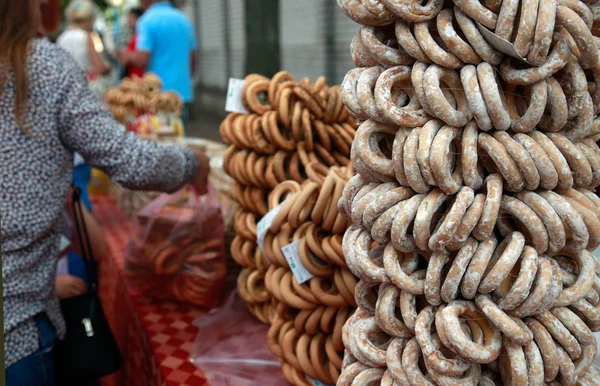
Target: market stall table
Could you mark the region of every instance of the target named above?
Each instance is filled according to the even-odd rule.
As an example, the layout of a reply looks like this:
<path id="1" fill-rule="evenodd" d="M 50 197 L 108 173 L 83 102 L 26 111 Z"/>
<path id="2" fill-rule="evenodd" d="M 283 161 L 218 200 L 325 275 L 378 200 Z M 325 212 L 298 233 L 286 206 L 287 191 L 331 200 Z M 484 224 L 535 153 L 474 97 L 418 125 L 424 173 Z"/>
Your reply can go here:
<path id="1" fill-rule="evenodd" d="M 203 373 L 189 361 L 190 355 L 198 329 L 192 322 L 203 313 L 196 307 L 166 302 L 158 302 L 135 293 L 126 282 L 123 270 L 127 244 L 131 230 L 131 221 L 121 212 L 113 201 L 105 197 L 93 197 L 94 214 L 104 229 L 108 250 L 108 256 L 99 266 L 99 294 L 108 320 L 119 344 L 123 357 L 123 368 L 117 373 L 105 378 L 100 382 L 104 386 L 202 386 L 207 384 Z"/>

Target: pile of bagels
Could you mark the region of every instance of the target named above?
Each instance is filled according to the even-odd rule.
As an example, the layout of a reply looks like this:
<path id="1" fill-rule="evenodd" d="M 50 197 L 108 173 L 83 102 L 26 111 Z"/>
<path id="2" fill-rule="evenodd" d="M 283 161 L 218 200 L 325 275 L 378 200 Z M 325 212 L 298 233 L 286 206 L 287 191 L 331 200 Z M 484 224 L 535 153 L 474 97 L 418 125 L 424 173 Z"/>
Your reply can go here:
<path id="1" fill-rule="evenodd" d="M 106 91 L 104 97 L 108 107 L 118 121 L 125 124 L 129 119 L 146 114 L 173 114 L 180 117 L 183 106 L 183 102 L 179 95 L 173 92 L 161 92 L 162 82 L 158 76 L 152 73 L 147 73 L 142 77 L 126 78 L 116 87 L 111 88 Z"/>
<path id="2" fill-rule="evenodd" d="M 358 309 L 343 326 L 344 359 L 337 385 L 600 385 L 600 371 L 592 365 L 598 353 L 594 332 L 600 331 L 600 264 L 591 253 L 600 245 L 600 200 L 594 192 L 600 184 L 600 65 L 599 38 L 600 4 L 593 0 L 428 0 L 422 3 L 409 0 L 337 0 L 346 16 L 362 25 L 351 42 L 351 54 L 356 67 L 348 72 L 341 86 L 341 98 L 352 115 L 361 121 L 350 152 L 356 174 L 347 182 L 337 208 L 351 223 L 341 243 L 348 268 L 359 280 L 355 292 Z"/>
<path id="3" fill-rule="evenodd" d="M 314 380 L 327 384 L 335 384 L 340 374 L 344 348 L 342 338 L 342 329 L 346 321 L 356 308 L 355 297 L 356 278 L 347 268 L 342 249 L 342 236 L 349 225 L 349 220 L 338 212 L 337 203 L 352 172 L 352 168 L 340 167 L 328 168 L 321 164 L 311 163 L 306 168 L 308 179 L 302 184 L 292 181 L 281 182 L 271 193 L 269 205 L 270 209 L 280 206 L 264 237 L 263 248 L 265 256 L 271 263 L 265 276 L 266 288 L 278 305 L 268 333 L 269 348 L 281 363 L 284 376 L 292 385 L 312 385 Z M 297 253 L 290 255 L 285 247 L 297 242 Z M 296 264 L 302 266 L 309 275 L 302 276 L 294 271 Z"/>
<path id="4" fill-rule="evenodd" d="M 328 86 L 325 78 L 321 77 L 314 82 L 307 78 L 297 81 L 288 73 L 283 71 L 274 75 L 272 79 L 253 74 L 247 76 L 241 93 L 242 101 L 248 113 L 230 113 L 220 126 L 220 136 L 229 147 L 224 156 L 224 171 L 235 180 L 231 191 L 239 206 L 234 219 L 236 236 L 232 242 L 231 251 L 234 260 L 243 267 L 238 279 L 238 291 L 251 313 L 264 323 L 270 323 L 276 314 L 278 301 L 267 291 L 265 279 L 269 264 L 257 242 L 257 224 L 269 211 L 269 194 L 280 182 L 289 181 L 301 184 L 308 179 L 308 165 L 320 165 L 316 167 L 346 166 L 350 164 L 350 150 L 356 129 L 356 119 L 352 117 L 342 103 L 339 86 Z"/>

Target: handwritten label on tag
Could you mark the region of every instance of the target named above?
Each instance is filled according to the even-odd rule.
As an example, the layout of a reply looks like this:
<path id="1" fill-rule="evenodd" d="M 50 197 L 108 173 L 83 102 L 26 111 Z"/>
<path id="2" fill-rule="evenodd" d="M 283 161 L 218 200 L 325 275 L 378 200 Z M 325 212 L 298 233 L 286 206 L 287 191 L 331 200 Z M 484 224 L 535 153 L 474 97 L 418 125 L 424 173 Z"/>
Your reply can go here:
<path id="1" fill-rule="evenodd" d="M 299 248 L 300 240 L 298 240 L 281 248 L 282 251 L 294 276 L 299 284 L 301 284 L 311 279 L 314 276 L 309 272 L 308 272 L 302 263 L 299 256 Z"/>
<path id="2" fill-rule="evenodd" d="M 510 56 L 519 60 L 523 62 L 528 63 L 528 61 L 520 55 L 516 51 L 512 43 L 498 36 L 479 23 L 476 22 L 476 25 L 486 41 L 495 49 L 500 52 Z"/>
<path id="3" fill-rule="evenodd" d="M 306 376 L 306 377 L 313 386 L 333 386 L 328 384 L 327 384 L 319 380 Z"/>
<path id="4" fill-rule="evenodd" d="M 236 113 L 249 114 L 242 102 L 242 90 L 245 84 L 245 81 L 241 79 L 231 78 L 229 80 L 227 94 L 225 109 L 228 112 Z"/>

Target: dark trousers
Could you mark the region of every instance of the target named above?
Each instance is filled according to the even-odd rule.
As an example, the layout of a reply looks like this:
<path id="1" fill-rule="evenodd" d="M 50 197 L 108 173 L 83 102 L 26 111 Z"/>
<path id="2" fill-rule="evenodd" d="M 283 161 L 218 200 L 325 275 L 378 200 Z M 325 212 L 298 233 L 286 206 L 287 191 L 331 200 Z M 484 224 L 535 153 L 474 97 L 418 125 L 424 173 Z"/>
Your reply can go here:
<path id="1" fill-rule="evenodd" d="M 35 321 L 39 332 L 40 345 L 40 349 L 36 352 L 20 360 L 6 369 L 6 386 L 55 386 L 55 380 L 52 351 L 56 340 L 56 331 L 48 318 L 45 314 L 41 314 L 35 317 Z"/>

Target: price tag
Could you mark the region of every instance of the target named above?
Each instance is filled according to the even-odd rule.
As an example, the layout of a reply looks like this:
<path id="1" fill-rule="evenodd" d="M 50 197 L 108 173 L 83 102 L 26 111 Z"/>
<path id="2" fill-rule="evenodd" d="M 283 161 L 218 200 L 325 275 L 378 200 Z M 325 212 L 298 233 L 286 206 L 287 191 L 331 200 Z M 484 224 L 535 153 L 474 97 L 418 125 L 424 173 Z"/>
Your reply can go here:
<path id="1" fill-rule="evenodd" d="M 225 109 L 228 112 L 236 113 L 249 114 L 242 102 L 242 90 L 245 84 L 245 81 L 241 79 L 231 78 L 229 79 L 228 88 Z"/>
<path id="2" fill-rule="evenodd" d="M 302 263 L 299 256 L 299 248 L 300 240 L 298 240 L 281 248 L 282 251 L 294 276 L 299 284 L 301 284 L 311 279 L 314 276 L 309 272 L 308 272 Z"/>
<path id="3" fill-rule="evenodd" d="M 260 247 L 260 248 L 264 250 L 263 246 L 264 244 L 264 239 L 275 217 L 281 208 L 282 203 L 267 213 L 257 224 L 257 243 Z"/>
<path id="4" fill-rule="evenodd" d="M 257 224 L 257 243 L 264 252 L 263 244 L 264 246 L 264 239 L 275 217 L 280 210 L 282 206 L 288 198 L 294 194 L 289 194 L 284 201 L 267 213 Z"/>
<path id="5" fill-rule="evenodd" d="M 334 386 L 332 385 L 327 384 L 323 382 L 322 382 L 319 380 L 306 376 L 306 378 L 310 381 L 313 386 Z"/>

